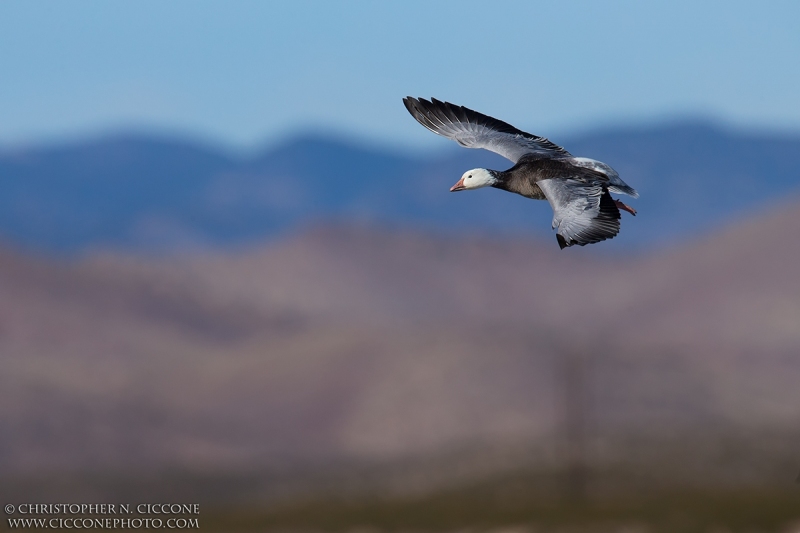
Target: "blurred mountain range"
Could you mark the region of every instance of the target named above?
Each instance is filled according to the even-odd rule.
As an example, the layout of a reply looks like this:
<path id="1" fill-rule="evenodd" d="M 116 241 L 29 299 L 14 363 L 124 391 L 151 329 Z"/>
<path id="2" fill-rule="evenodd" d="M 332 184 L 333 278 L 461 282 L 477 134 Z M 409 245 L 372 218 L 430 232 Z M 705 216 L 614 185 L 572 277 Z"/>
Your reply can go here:
<path id="1" fill-rule="evenodd" d="M 149 251 L 164 251 L 255 242 L 315 221 L 345 219 L 409 228 L 491 234 L 546 236 L 550 226 L 550 206 L 493 190 L 454 195 L 447 191 L 464 171 L 474 167 L 507 168 L 511 164 L 495 154 L 449 147 L 437 155 L 422 157 L 327 136 L 304 135 L 249 157 L 235 157 L 216 148 L 179 139 L 150 136 L 121 135 L 71 144 L 0 151 L 0 238 L 26 248 L 43 251 L 69 252 L 108 247 Z M 685 122 L 655 127 L 608 129 L 572 138 L 554 139 L 575 154 L 599 159 L 613 166 L 643 196 L 632 204 L 640 211 L 636 219 L 625 216 L 621 235 L 606 247 L 658 245 L 692 235 L 703 235 L 754 208 L 800 191 L 796 162 L 800 159 L 800 136 L 735 132 L 706 123 Z"/>
<path id="2" fill-rule="evenodd" d="M 35 259 L 6 251 L 0 258 L 0 465 L 6 480 L 55 471 L 87 478 L 91 472 L 240 472 L 251 495 L 269 484 L 292 485 L 274 473 L 252 481 L 261 468 L 290 472 L 322 465 L 399 465 L 423 488 L 443 478 L 522 468 L 547 468 L 564 463 L 564 411 L 568 393 L 581 392 L 589 464 L 599 470 L 633 465 L 659 484 L 678 475 L 701 483 L 791 483 L 796 475 L 796 445 L 800 423 L 800 285 L 796 266 L 800 260 L 800 235 L 800 209 L 785 205 L 686 245 L 646 255 L 601 256 L 563 253 L 548 241 L 434 235 L 369 227 L 326 225 L 236 253 L 211 252 L 156 259 L 105 253 L 70 262 Z M 570 386 L 567 364 L 578 364 L 584 377 Z"/>
<path id="3" fill-rule="evenodd" d="M 800 381 L 800 211 L 797 172 L 800 138 L 753 136 L 687 123 L 650 129 L 610 131 L 563 141 L 572 152 L 608 161 L 642 193 L 636 218 L 625 216 L 620 237 L 601 246 L 561 251 L 549 233 L 550 207 L 494 190 L 452 195 L 447 189 L 468 167 L 508 165 L 495 155 L 459 149 L 422 159 L 322 138 L 300 138 L 243 161 L 192 143 L 127 137 L 53 148 L 6 151 L 0 157 L 0 227 L 7 243 L 0 256 L 0 469 L 14 498 L 27 485 L 31 496 L 77 494 L 53 484 L 54 472 L 89 486 L 88 475 L 153 473 L 150 488 L 164 486 L 162 472 L 236 473 L 235 489 L 249 497 L 292 484 L 301 470 L 395 468 L 419 487 L 454 478 L 522 468 L 552 468 L 565 465 L 570 404 L 582 414 L 587 463 L 597 472 L 626 465 L 660 483 L 671 476 L 705 482 L 785 484 L 797 475 Z M 24 249 L 77 255 L 57 258 L 27 253 Z M 181 251 L 153 257 L 141 251 Z"/>

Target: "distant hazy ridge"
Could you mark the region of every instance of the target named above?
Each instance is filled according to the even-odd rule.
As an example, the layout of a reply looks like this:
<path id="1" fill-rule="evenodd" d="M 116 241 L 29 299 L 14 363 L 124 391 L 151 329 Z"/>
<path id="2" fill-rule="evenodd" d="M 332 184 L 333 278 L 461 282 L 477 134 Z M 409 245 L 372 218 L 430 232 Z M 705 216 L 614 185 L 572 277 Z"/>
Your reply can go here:
<path id="1" fill-rule="evenodd" d="M 684 449 L 681 464 L 707 466 L 718 450 L 743 445 L 762 459 L 741 463 L 730 475 L 775 475 L 769 464 L 789 460 L 800 415 L 800 284 L 796 274 L 800 244 L 782 236 L 800 234 L 800 210 L 794 208 L 742 224 L 704 240 L 664 253 L 614 259 L 562 253 L 550 242 L 433 238 L 418 234 L 342 228 L 319 229 L 270 246 L 230 255 L 214 254 L 167 260 L 135 260 L 103 255 L 72 265 L 39 262 L 6 253 L 0 261 L 0 352 L 5 370 L 0 375 L 0 465 L 8 471 L 163 467 L 252 469 L 262 465 L 339 461 L 382 462 L 431 457 L 460 450 L 475 457 L 552 463 L 563 427 L 562 363 L 570 354 L 584 357 L 590 441 L 599 461 L 625 461 L 667 449 Z M 630 449 L 619 444 L 630 437 L 650 442 Z"/>
<path id="2" fill-rule="evenodd" d="M 497 231 L 515 235 L 546 235 L 552 215 L 548 205 L 492 190 L 450 195 L 448 189 L 465 170 L 478 166 L 506 169 L 510 162 L 487 152 L 453 148 L 431 135 L 431 143 L 444 147 L 441 155 L 423 158 L 319 136 L 299 137 L 246 159 L 235 159 L 214 148 L 178 139 L 138 136 L 118 136 L 68 145 L 0 151 L 0 237 L 33 249 L 70 251 L 108 246 L 146 250 L 166 250 L 257 241 L 305 223 L 331 219 L 374 221 L 414 228 Z M 604 160 L 643 195 L 633 204 L 641 214 L 634 220 L 624 217 L 622 234 L 611 246 L 638 245 L 705 232 L 754 208 L 799 191 L 800 137 L 729 132 L 701 123 L 680 123 L 669 126 L 601 131 L 577 138 L 552 138 L 575 154 Z"/>
<path id="3" fill-rule="evenodd" d="M 573 152 L 606 160 L 643 193 L 637 218 L 626 216 L 619 239 L 593 247 L 559 250 L 549 229 L 550 207 L 497 191 L 451 194 L 446 190 L 459 174 L 488 156 L 464 150 L 439 159 L 417 161 L 306 138 L 247 162 L 236 162 L 196 147 L 132 139 L 1 156 L 0 220 L 7 239 L 42 250 L 99 250 L 71 260 L 37 258 L 8 247 L 0 259 L 0 470 L 21 480 L 41 472 L 156 472 L 162 469 L 249 473 L 262 468 L 309 468 L 314 465 L 417 465 L 426 476 L 441 467 L 444 476 L 525 466 L 557 465 L 563 458 L 565 360 L 583 359 L 587 453 L 595 468 L 623 464 L 669 466 L 652 474 L 660 480 L 686 470 L 703 482 L 734 479 L 785 484 L 797 476 L 796 445 L 800 423 L 800 211 L 795 204 L 800 141 L 760 141 L 700 127 L 684 126 L 565 141 Z M 698 233 L 699 237 L 645 252 L 623 251 L 624 243 Z M 135 255 L 139 250 L 177 250 L 208 243 L 241 245 L 151 259 Z M 461 227 L 482 228 L 478 236 L 449 230 Z"/>

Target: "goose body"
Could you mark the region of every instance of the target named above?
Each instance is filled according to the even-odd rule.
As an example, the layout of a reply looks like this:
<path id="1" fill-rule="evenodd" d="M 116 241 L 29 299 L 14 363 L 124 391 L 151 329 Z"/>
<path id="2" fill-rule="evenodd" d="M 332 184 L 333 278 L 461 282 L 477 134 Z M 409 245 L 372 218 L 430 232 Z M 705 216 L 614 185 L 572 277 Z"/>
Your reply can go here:
<path id="1" fill-rule="evenodd" d="M 559 245 L 562 249 L 576 244 L 582 246 L 615 237 L 620 229 L 620 208 L 634 215 L 637 211 L 610 196 L 610 192 L 625 194 L 637 198 L 638 193 L 619 178 L 618 173 L 605 163 L 584 157 L 574 157 L 563 148 L 544 138 L 521 131 L 509 124 L 464 107 L 445 102 L 408 97 L 403 100 L 407 109 L 418 122 L 433 132 L 454 140 L 464 147 L 488 149 L 505 157 L 513 162 L 514 166 L 507 170 L 474 169 L 466 172 L 450 190 L 454 192 L 490 186 L 537 200 L 548 200 L 554 212 L 553 223 Z"/>

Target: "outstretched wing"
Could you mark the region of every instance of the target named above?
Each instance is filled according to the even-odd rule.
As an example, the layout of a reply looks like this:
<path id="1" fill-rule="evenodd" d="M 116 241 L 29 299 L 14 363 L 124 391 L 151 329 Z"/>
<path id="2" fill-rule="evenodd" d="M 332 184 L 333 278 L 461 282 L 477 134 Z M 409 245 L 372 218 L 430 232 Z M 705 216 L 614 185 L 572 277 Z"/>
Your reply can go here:
<path id="1" fill-rule="evenodd" d="M 612 238 L 618 234 L 620 227 L 620 213 L 608 190 L 608 184 L 601 180 L 578 176 L 567 178 L 554 178 L 536 182 L 544 193 L 554 212 L 552 227 L 557 230 L 557 239 L 562 249 L 576 244 L 582 246 Z"/>
<path id="2" fill-rule="evenodd" d="M 433 98 L 429 101 L 420 98 L 406 97 L 403 101 L 407 109 L 417 121 L 432 132 L 454 140 L 462 146 L 469 148 L 483 148 L 499 154 L 515 163 L 524 156 L 533 154 L 550 157 L 570 157 L 569 152 L 545 138 L 537 136 L 521 131 L 507 123 L 482 114 L 462 106 L 440 101 Z"/>

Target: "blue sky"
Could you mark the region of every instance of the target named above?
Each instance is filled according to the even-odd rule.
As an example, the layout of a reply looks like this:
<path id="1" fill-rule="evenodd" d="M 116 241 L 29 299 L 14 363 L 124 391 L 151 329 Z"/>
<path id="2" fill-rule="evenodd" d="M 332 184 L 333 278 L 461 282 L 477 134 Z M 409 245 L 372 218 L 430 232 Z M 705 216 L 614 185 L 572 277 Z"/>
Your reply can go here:
<path id="1" fill-rule="evenodd" d="M 383 144 L 435 149 L 447 145 L 419 127 L 400 104 L 404 95 L 435 96 L 485 112 L 540 135 L 567 134 L 618 123 L 638 123 L 694 116 L 707 117 L 739 127 L 800 131 L 800 1 L 759 3 L 726 1 L 610 2 L 373 2 L 119 1 L 44 2 L 8 0 L 0 4 L 0 143 L 7 145 L 57 141 L 124 129 L 169 131 L 247 150 L 308 129 L 332 130 Z"/>

